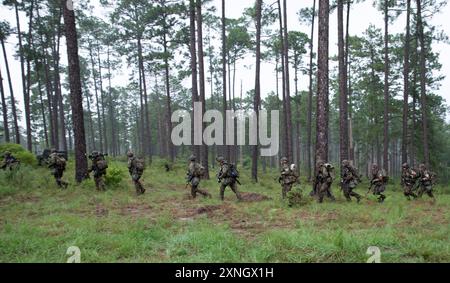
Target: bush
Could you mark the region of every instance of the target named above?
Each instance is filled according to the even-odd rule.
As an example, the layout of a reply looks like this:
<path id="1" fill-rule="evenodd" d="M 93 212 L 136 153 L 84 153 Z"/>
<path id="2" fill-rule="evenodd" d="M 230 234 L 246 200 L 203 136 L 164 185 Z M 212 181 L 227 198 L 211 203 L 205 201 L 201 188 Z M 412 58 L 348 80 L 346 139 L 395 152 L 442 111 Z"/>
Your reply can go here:
<path id="1" fill-rule="evenodd" d="M 105 184 L 108 186 L 115 187 L 121 184 L 122 180 L 123 181 L 126 174 L 123 170 L 119 168 L 114 166 L 115 167 L 109 167 L 107 171 L 107 173 L 105 177 Z"/>
<path id="2" fill-rule="evenodd" d="M 294 189 L 287 194 L 288 204 L 289 207 L 294 207 L 298 206 L 305 205 L 309 202 L 303 195 L 303 192 L 301 188 L 297 187 L 295 187 Z"/>
<path id="3" fill-rule="evenodd" d="M 3 160 L 3 153 L 7 151 L 11 152 L 14 157 L 15 157 L 23 164 L 34 166 L 37 164 L 37 160 L 35 155 L 32 153 L 23 148 L 21 145 L 17 144 L 4 144 L 0 145 L 0 152 L 1 156 L 0 159 Z"/>

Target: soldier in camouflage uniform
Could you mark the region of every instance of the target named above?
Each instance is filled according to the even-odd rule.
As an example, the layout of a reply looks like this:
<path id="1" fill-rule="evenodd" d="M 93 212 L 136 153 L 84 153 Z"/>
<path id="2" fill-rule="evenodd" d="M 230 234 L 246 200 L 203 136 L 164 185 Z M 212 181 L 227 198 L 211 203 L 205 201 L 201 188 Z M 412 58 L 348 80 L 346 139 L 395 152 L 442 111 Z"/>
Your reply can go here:
<path id="1" fill-rule="evenodd" d="M 103 178 L 106 174 L 106 170 L 107 166 L 103 166 L 103 163 L 106 162 L 104 158 L 104 155 L 96 151 L 93 151 L 90 157 L 92 161 L 92 165 L 90 169 L 89 168 L 89 173 L 94 172 L 94 178 L 96 186 L 97 191 L 106 191 L 105 186 Z"/>
<path id="2" fill-rule="evenodd" d="M 288 159 L 285 157 L 283 157 L 280 162 L 281 162 L 281 175 L 278 179 L 282 187 L 282 198 L 285 199 L 287 195 L 287 193 L 291 191 L 293 184 L 297 182 L 298 181 L 298 177 L 296 173 L 296 172 L 293 171 L 288 163 Z"/>
<path id="3" fill-rule="evenodd" d="M 343 192 L 345 197 L 349 202 L 351 201 L 351 197 L 355 197 L 356 198 L 358 203 L 359 203 L 361 199 L 360 195 L 353 191 L 361 180 L 357 170 L 356 168 L 352 166 L 348 160 L 344 160 L 342 163 L 341 178 L 341 184 Z"/>
<path id="4" fill-rule="evenodd" d="M 381 204 L 386 198 L 386 196 L 382 193 L 385 191 L 388 177 L 384 169 L 380 169 L 377 164 L 373 164 L 372 166 L 372 170 L 371 189 L 373 185 L 373 194 L 377 196 L 378 196 L 378 200 Z"/>
<path id="5" fill-rule="evenodd" d="M 211 198 L 211 195 L 207 192 L 198 188 L 199 184 L 200 184 L 200 180 L 204 175 L 204 169 L 202 165 L 196 162 L 196 158 L 193 154 L 189 159 L 189 162 L 187 174 L 187 180 L 191 187 L 191 194 L 194 199 L 197 197 L 197 192 L 205 197 L 207 197 Z"/>
<path id="6" fill-rule="evenodd" d="M 404 190 L 404 194 L 407 198 L 410 201 L 412 196 L 416 200 L 417 196 L 413 191 L 415 185 L 419 176 L 415 170 L 411 169 L 408 163 L 404 163 L 402 166 L 401 185 L 402 185 Z"/>
<path id="7" fill-rule="evenodd" d="M 15 158 L 9 151 L 6 151 L 4 154 L 4 158 L 0 167 L 1 169 L 6 170 L 6 169 L 13 170 L 14 166 L 20 164 L 20 161 Z"/>
<path id="8" fill-rule="evenodd" d="M 66 189 L 68 185 L 68 183 L 62 180 L 63 175 L 66 168 L 66 161 L 64 157 L 60 156 L 56 150 L 57 149 L 52 149 L 48 159 L 48 163 L 49 163 L 48 167 L 52 169 L 52 174 L 54 177 L 58 186 L 58 187 Z"/>
<path id="9" fill-rule="evenodd" d="M 322 203 L 325 196 L 327 196 L 330 200 L 334 201 L 336 200 L 331 191 L 331 186 L 333 181 L 333 177 L 332 173 L 333 169 L 334 169 L 332 165 L 319 160 L 316 165 L 316 173 L 314 187 L 315 194 L 317 197 L 319 203 Z"/>
<path id="10" fill-rule="evenodd" d="M 144 166 L 143 161 L 135 157 L 133 152 L 129 151 L 127 155 L 128 157 L 128 169 L 136 190 L 136 195 L 140 195 L 144 194 L 146 190 L 144 188 L 140 180 L 143 174 L 144 168 Z"/>
<path id="11" fill-rule="evenodd" d="M 431 198 L 435 201 L 435 198 L 433 194 L 433 180 L 434 174 L 427 169 L 425 165 L 426 164 L 420 164 L 419 167 L 419 186 L 418 197 L 422 197 L 423 193 L 425 193 Z"/>
<path id="12" fill-rule="evenodd" d="M 217 175 L 218 180 L 221 184 L 220 189 L 220 197 L 223 202 L 224 198 L 224 194 L 226 187 L 230 187 L 233 192 L 235 193 L 238 200 L 242 200 L 242 198 L 238 190 L 237 185 L 237 180 L 236 178 L 232 176 L 231 167 L 223 157 L 219 157 L 216 159 L 220 166 L 220 169 Z"/>

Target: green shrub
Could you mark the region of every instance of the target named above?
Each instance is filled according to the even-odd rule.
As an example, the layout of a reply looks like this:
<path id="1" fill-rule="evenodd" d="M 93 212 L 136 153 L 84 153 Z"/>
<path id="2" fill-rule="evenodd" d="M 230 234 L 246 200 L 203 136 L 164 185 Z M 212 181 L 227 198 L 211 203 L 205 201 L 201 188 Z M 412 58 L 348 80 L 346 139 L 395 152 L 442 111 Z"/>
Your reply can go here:
<path id="1" fill-rule="evenodd" d="M 17 158 L 23 164 L 29 165 L 33 166 L 37 164 L 37 160 L 34 154 L 28 151 L 18 144 L 3 144 L 1 145 L 0 146 L 0 152 L 1 156 L 0 159 L 3 160 L 3 153 L 7 151 L 11 152 L 13 156 Z"/>
<path id="2" fill-rule="evenodd" d="M 105 183 L 107 186 L 114 187 L 120 185 L 126 175 L 125 171 L 115 166 L 112 166 L 108 168 L 107 173 L 105 177 Z"/>

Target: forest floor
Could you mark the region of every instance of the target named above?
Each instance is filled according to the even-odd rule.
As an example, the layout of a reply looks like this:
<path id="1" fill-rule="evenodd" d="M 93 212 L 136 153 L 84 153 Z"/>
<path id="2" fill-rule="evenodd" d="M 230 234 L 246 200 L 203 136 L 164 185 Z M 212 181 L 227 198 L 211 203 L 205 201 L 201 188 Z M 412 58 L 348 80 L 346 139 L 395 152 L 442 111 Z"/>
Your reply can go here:
<path id="1" fill-rule="evenodd" d="M 337 187 L 333 189 L 338 201 L 319 204 L 311 200 L 302 206 L 291 208 L 280 198 L 281 192 L 279 184 L 274 180 L 277 175 L 275 171 L 262 174 L 260 184 L 252 184 L 245 169 L 242 174 L 240 190 L 244 193 L 246 200 L 238 203 L 234 194 L 227 188 L 225 203 L 219 200 L 218 185 L 214 179 L 201 182 L 201 187 L 213 194 L 213 199 L 200 198 L 193 200 L 185 186 L 185 168 L 181 165 L 176 166 L 172 172 L 165 172 L 162 166 L 154 165 L 146 171 L 143 180 L 148 193 L 136 198 L 131 182 L 126 174 L 125 163 L 117 162 L 111 167 L 124 172 L 123 179 L 119 184 L 109 187 L 106 192 L 96 192 L 92 179 L 77 186 L 73 180 L 73 164 L 69 165 L 66 178 L 72 183 L 67 190 L 58 190 L 49 171 L 43 168 L 23 168 L 15 174 L 0 172 L 0 262 L 67 262 L 67 249 L 72 246 L 80 247 L 82 262 L 366 262 L 370 256 L 366 252 L 371 245 L 380 248 L 382 262 L 450 262 L 450 192 L 448 188 L 436 187 L 437 202 L 433 204 L 427 197 L 416 201 L 407 201 L 402 194 L 398 185 L 391 184 L 386 193 L 388 197 L 384 204 L 377 203 L 375 197 L 370 195 L 359 204 L 355 202 L 347 203 Z M 364 195 L 368 186 L 362 183 L 356 191 Z M 310 192 L 310 186 L 302 182 L 305 196 Z"/>

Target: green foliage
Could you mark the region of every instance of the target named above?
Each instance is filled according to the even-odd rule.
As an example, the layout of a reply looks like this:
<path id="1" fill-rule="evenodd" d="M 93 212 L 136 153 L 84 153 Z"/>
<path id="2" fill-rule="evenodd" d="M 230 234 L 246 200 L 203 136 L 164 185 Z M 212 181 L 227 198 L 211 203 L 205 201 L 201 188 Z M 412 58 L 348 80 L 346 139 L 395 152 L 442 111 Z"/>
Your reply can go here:
<path id="1" fill-rule="evenodd" d="M 287 195 L 288 205 L 289 207 L 293 207 L 305 205 L 309 203 L 311 202 L 306 198 L 305 199 L 303 189 L 298 186 L 295 186 Z"/>
<path id="2" fill-rule="evenodd" d="M 125 177 L 126 177 L 126 173 L 124 169 L 121 168 L 114 164 L 113 166 L 109 166 L 108 170 L 107 168 L 107 173 L 105 177 L 105 183 L 108 187 L 113 188 L 115 188 L 119 186 L 123 182 Z"/>
<path id="3" fill-rule="evenodd" d="M 37 164 L 37 160 L 34 154 L 33 154 L 29 152 L 20 145 L 16 144 L 4 144 L 0 145 L 0 152 L 1 156 L 0 157 L 2 161 L 3 159 L 3 153 L 7 151 L 11 152 L 13 156 L 17 158 L 21 163 L 22 164 L 31 165 L 29 166 L 34 166 Z"/>

